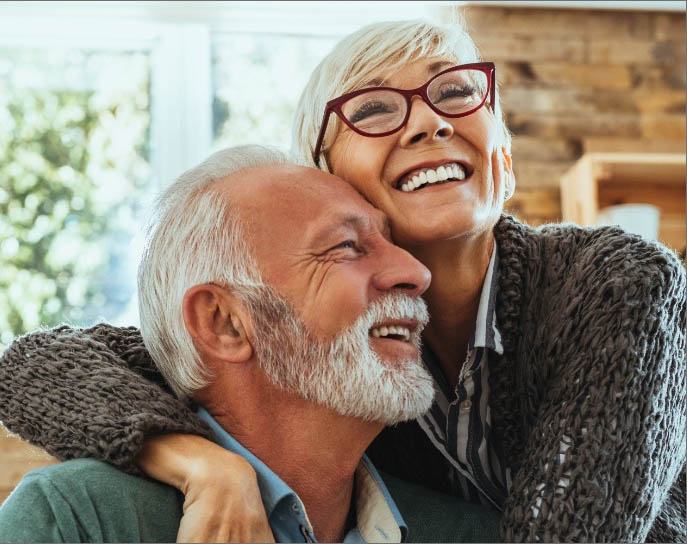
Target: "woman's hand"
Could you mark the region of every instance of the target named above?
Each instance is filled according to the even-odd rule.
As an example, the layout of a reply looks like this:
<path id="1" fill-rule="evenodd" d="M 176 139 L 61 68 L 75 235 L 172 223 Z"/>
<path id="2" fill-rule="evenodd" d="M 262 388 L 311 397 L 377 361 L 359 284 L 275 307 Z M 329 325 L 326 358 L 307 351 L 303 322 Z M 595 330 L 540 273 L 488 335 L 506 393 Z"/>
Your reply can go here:
<path id="1" fill-rule="evenodd" d="M 185 496 L 182 516 L 177 537 L 177 542 L 275 542 L 262 502 L 254 470 L 246 460 L 203 438 L 195 435 L 169 434 L 149 438 L 137 459 L 138 467 L 149 476 L 179 489 Z"/>

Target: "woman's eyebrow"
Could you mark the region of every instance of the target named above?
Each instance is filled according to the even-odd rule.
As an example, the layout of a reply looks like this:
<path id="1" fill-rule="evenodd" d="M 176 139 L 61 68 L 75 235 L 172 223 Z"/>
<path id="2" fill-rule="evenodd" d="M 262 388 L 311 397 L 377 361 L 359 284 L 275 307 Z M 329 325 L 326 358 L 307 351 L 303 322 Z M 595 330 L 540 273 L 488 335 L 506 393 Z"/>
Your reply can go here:
<path id="1" fill-rule="evenodd" d="M 457 64 L 456 62 L 448 60 L 441 60 L 443 61 L 438 61 L 431 64 L 427 67 L 427 71 L 429 74 L 433 74 L 442 70 L 443 69 Z"/>
<path id="2" fill-rule="evenodd" d="M 431 75 L 435 74 L 443 69 L 457 64 L 456 62 L 449 60 L 441 60 L 433 63 L 427 66 L 427 73 Z M 375 78 L 365 83 L 361 88 L 374 87 L 384 86 L 386 83 L 386 79 L 379 78 Z"/>

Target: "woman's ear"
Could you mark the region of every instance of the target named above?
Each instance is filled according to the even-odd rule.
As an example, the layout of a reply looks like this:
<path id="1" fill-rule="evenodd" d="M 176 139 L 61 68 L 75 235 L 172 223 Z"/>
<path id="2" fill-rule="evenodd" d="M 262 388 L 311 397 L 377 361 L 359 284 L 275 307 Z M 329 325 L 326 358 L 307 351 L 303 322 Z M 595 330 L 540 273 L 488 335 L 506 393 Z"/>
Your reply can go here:
<path id="1" fill-rule="evenodd" d="M 512 157 L 509 150 L 505 146 L 501 146 L 501 150 L 503 158 L 504 170 L 507 179 L 505 191 L 505 198 L 508 199 L 513 196 L 515 191 L 516 181 L 515 175 L 513 169 L 512 161 Z"/>
<path id="2" fill-rule="evenodd" d="M 226 288 L 213 284 L 201 284 L 191 288 L 185 293 L 183 301 L 183 313 L 185 325 L 193 340 L 195 346 L 201 355 L 218 361 L 232 363 L 244 363 L 249 361 L 253 355 L 251 322 L 244 304 Z"/>

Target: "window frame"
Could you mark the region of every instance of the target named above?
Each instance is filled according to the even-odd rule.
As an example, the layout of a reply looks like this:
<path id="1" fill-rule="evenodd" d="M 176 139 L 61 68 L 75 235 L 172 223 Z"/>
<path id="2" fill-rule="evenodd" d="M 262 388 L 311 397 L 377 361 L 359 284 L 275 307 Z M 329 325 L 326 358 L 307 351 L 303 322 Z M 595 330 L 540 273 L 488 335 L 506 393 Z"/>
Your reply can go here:
<path id="1" fill-rule="evenodd" d="M 138 23 L 115 21 L 104 24 L 101 19 L 82 18 L 71 20 L 65 24 L 55 24 L 55 19 L 39 16 L 14 15 L 0 17 L 0 47 L 43 48 L 61 46 L 114 52 L 143 51 L 150 54 L 150 104 L 151 110 L 150 157 L 152 190 L 157 192 L 173 181 L 179 174 L 204 158 L 212 145 L 212 92 L 210 46 L 210 31 L 206 25 L 177 23 Z M 27 23 L 31 28 L 31 32 L 26 32 Z"/>

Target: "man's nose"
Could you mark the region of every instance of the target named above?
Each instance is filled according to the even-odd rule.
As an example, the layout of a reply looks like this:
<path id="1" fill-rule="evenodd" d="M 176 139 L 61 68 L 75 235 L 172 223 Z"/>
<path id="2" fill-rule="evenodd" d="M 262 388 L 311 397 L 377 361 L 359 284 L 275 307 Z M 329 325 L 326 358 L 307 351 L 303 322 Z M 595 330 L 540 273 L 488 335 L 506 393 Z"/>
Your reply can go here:
<path id="1" fill-rule="evenodd" d="M 405 250 L 388 242 L 388 247 L 380 259 L 379 270 L 373 275 L 373 284 L 376 289 L 383 292 L 394 290 L 399 290 L 410 296 L 420 296 L 426 291 L 430 284 L 431 276 L 429 269 Z"/>
<path id="2" fill-rule="evenodd" d="M 454 132 L 453 126 L 437 113 L 419 96 L 414 96 L 411 102 L 411 109 L 409 117 L 400 139 L 400 145 L 403 147 L 410 147 L 421 142 L 444 140 L 451 138 Z"/>

